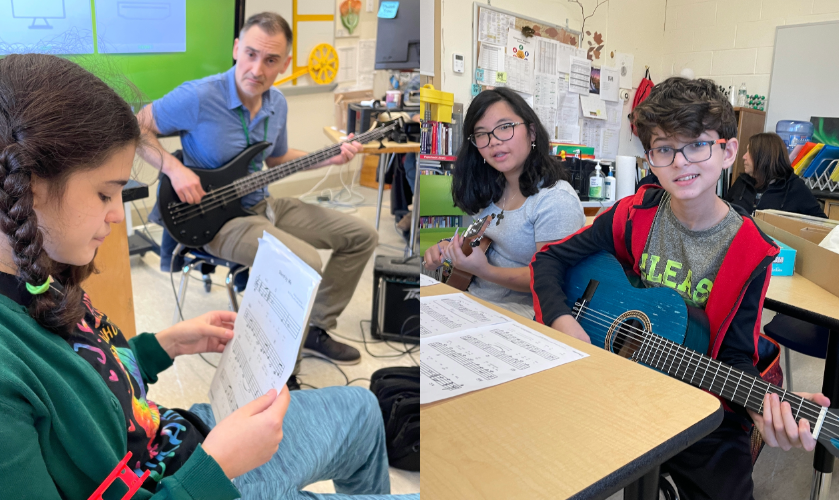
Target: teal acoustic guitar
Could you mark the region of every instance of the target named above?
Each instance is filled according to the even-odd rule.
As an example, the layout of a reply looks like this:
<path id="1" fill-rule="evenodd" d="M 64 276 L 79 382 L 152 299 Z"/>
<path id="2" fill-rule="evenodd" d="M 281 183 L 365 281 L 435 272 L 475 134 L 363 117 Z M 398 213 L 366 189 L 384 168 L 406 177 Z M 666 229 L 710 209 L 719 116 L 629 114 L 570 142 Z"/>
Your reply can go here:
<path id="1" fill-rule="evenodd" d="M 810 423 L 814 436 L 833 456 L 839 456 L 839 417 L 835 411 L 818 405 L 763 380 L 726 365 L 705 355 L 709 344 L 709 330 L 707 318 L 701 310 L 687 307 L 676 291 L 668 288 L 637 288 L 632 286 L 618 261 L 611 254 L 600 252 L 585 259 L 567 272 L 564 289 L 574 316 L 590 337 L 593 344 L 633 361 L 646 365 L 670 376 L 762 414 L 764 397 L 768 392 L 778 394 L 781 400 L 789 403 L 796 421 L 805 417 Z"/>

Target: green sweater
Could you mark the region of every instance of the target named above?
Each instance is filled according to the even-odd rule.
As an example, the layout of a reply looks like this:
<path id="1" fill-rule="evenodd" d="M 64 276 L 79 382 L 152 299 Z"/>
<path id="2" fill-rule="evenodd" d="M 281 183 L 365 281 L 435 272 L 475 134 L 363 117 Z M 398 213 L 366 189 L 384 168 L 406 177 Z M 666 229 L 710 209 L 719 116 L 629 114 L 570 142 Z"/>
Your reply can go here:
<path id="1" fill-rule="evenodd" d="M 0 494 L 14 493 L 15 498 L 45 500 L 87 500 L 126 454 L 127 438 L 124 415 L 117 399 L 100 375 L 59 336 L 44 329 L 28 316 L 26 308 L 0 294 L 0 451 Z M 174 475 L 162 479 L 156 492 L 140 489 L 133 499 L 181 499 L 222 500 L 239 498 L 239 493 L 214 459 L 205 453 L 200 445 L 187 461 Z M 129 341 L 146 384 L 157 382 L 157 374 L 171 366 L 172 362 L 153 334 L 142 333 Z M 116 479 L 115 483 L 124 491 L 121 481 Z"/>

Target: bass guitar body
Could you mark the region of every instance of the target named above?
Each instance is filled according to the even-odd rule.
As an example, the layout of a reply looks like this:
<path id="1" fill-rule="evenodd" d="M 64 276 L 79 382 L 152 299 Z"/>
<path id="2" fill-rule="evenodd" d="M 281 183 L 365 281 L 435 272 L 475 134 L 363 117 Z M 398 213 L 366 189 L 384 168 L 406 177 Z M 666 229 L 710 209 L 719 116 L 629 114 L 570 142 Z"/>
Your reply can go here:
<path id="1" fill-rule="evenodd" d="M 195 205 L 182 204 L 168 176 L 161 176 L 158 197 L 161 215 L 165 227 L 176 241 L 189 247 L 200 247 L 209 243 L 226 223 L 231 219 L 254 214 L 242 206 L 240 197 L 224 196 L 217 196 L 217 202 L 213 200 L 211 192 L 247 176 L 249 165 L 254 158 L 271 144 L 267 142 L 260 142 L 248 147 L 228 163 L 216 169 L 190 168 L 199 178 L 204 191 L 208 194 L 201 204 Z"/>

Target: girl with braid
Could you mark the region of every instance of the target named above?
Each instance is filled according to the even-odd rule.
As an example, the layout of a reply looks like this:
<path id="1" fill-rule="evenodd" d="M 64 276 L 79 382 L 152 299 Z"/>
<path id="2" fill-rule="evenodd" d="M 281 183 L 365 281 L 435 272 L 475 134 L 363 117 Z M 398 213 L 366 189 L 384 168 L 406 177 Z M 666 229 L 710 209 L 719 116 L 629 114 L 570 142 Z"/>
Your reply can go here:
<path id="1" fill-rule="evenodd" d="M 81 284 L 95 270 L 94 255 L 114 225 L 123 221 L 122 189 L 129 179 L 136 150 L 142 148 L 140 128 L 128 104 L 106 84 L 76 64 L 54 56 L 30 54 L 0 58 L 0 388 L 0 493 L 15 492 L 15 498 L 87 500 L 129 451 L 132 455 L 127 467 L 139 476 L 150 473 L 133 498 L 176 499 L 231 499 L 341 498 L 362 493 L 365 499 L 385 498 L 390 489 L 382 415 L 371 392 L 349 386 L 308 391 L 272 390 L 216 424 L 208 404 L 198 404 L 189 411 L 160 407 L 146 397 L 148 388 L 178 355 L 222 351 L 232 336 L 235 313 L 216 310 L 154 334 L 144 333 L 128 340 L 86 296 Z M 331 478 L 339 495 L 320 495 L 299 491 L 303 486 Z M 307 421 L 323 423 L 314 429 Z"/>

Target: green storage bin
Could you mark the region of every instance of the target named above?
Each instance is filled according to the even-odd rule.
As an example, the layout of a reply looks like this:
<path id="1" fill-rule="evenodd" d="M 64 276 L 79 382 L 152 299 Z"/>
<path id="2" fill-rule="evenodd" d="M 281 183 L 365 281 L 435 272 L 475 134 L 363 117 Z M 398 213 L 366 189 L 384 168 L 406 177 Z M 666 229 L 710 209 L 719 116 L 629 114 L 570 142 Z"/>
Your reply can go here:
<path id="1" fill-rule="evenodd" d="M 443 216 L 463 216 L 463 222 L 468 225 L 472 220 L 463 211 L 453 205 L 451 191 L 452 176 L 439 175 L 421 175 L 420 180 L 420 216 L 426 217 Z M 452 237 L 455 230 L 454 226 L 449 228 L 432 228 L 419 230 L 420 242 L 420 252 L 423 256 L 426 250 L 435 244 L 441 239 Z M 464 228 L 460 228 L 461 233 Z"/>

